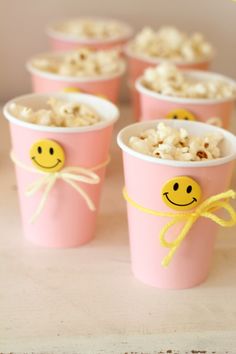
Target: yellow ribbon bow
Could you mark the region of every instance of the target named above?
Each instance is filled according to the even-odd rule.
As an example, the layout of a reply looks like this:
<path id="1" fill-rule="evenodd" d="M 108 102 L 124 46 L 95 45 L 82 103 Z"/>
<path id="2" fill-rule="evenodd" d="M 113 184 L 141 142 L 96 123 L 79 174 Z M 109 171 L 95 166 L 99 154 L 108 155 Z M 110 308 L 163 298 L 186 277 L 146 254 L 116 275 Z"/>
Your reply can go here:
<path id="1" fill-rule="evenodd" d="M 107 165 L 110 161 L 110 157 L 104 162 L 92 168 L 88 169 L 80 167 L 66 167 L 57 172 L 47 172 L 41 171 L 32 167 L 24 165 L 22 162 L 17 159 L 13 152 L 11 152 L 10 156 L 13 162 L 18 166 L 30 172 L 38 173 L 44 176 L 34 182 L 27 188 L 26 193 L 27 196 L 30 196 L 36 193 L 40 189 L 44 188 L 43 194 L 38 206 L 30 221 L 32 224 L 42 211 L 46 203 L 49 194 L 55 183 L 59 179 L 61 179 L 67 183 L 79 193 L 85 201 L 88 207 L 91 211 L 95 211 L 95 206 L 93 202 L 87 193 L 75 182 L 82 182 L 88 184 L 96 184 L 100 183 L 100 179 L 98 175 L 92 171 L 102 168 Z"/>
<path id="2" fill-rule="evenodd" d="M 162 246 L 171 249 L 167 255 L 162 262 L 162 266 L 167 267 L 171 261 L 175 253 L 187 235 L 189 231 L 192 227 L 199 217 L 204 217 L 210 219 L 219 225 L 223 227 L 233 227 L 236 223 L 236 213 L 232 206 L 228 202 L 229 198 L 236 199 L 236 193 L 232 190 L 227 191 L 210 197 L 201 203 L 194 211 L 190 212 L 181 213 L 161 212 L 146 208 L 140 205 L 133 200 L 129 197 L 125 188 L 124 187 L 123 192 L 124 199 L 137 209 L 141 211 L 155 216 L 168 217 L 173 218 L 160 230 L 160 242 Z M 165 237 L 168 231 L 171 227 L 180 222 L 185 222 L 185 223 L 174 241 L 168 242 Z M 230 216 L 229 221 L 219 217 L 213 213 L 221 208 L 226 210 Z"/>

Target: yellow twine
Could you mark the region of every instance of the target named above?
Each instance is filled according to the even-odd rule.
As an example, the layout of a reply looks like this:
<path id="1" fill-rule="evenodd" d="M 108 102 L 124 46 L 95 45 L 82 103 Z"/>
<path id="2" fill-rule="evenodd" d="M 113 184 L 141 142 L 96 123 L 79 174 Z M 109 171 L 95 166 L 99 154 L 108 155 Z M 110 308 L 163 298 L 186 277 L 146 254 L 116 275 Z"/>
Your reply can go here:
<path id="1" fill-rule="evenodd" d="M 100 183 L 100 179 L 98 175 L 93 172 L 105 166 L 111 161 L 109 156 L 106 161 L 96 166 L 89 169 L 84 168 L 76 166 L 72 167 L 66 167 L 61 170 L 57 172 L 45 172 L 23 164 L 14 154 L 15 153 L 11 152 L 10 156 L 13 162 L 18 166 L 30 172 L 38 173 L 44 176 L 29 185 L 26 191 L 26 196 L 33 196 L 36 192 L 42 188 L 44 188 L 43 194 L 38 206 L 36 210 L 30 220 L 31 223 L 35 221 L 42 211 L 45 205 L 50 192 L 54 185 L 57 180 L 61 179 L 68 184 L 78 192 L 85 201 L 88 207 L 91 211 L 95 211 L 95 206 L 93 202 L 87 193 L 75 182 L 82 182 L 88 184 L 96 184 Z"/>
<path id="2" fill-rule="evenodd" d="M 232 206 L 228 202 L 228 198 L 235 199 L 236 193 L 232 190 L 227 191 L 210 197 L 201 203 L 194 211 L 181 213 L 163 212 L 156 211 L 142 206 L 137 203 L 129 197 L 125 188 L 123 190 L 123 195 L 124 199 L 134 207 L 139 210 L 148 214 L 161 217 L 168 217 L 173 218 L 160 230 L 160 242 L 162 246 L 170 249 L 170 250 L 166 257 L 163 259 L 162 264 L 163 266 L 167 267 L 171 261 L 175 253 L 187 235 L 189 231 L 192 227 L 199 217 L 204 217 L 210 219 L 219 225 L 223 227 L 233 227 L 236 223 L 236 213 Z M 168 242 L 165 237 L 169 229 L 173 226 L 179 222 L 185 222 L 185 223 L 174 241 Z M 213 212 L 222 208 L 226 210 L 230 216 L 230 220 L 226 220 L 217 216 Z"/>

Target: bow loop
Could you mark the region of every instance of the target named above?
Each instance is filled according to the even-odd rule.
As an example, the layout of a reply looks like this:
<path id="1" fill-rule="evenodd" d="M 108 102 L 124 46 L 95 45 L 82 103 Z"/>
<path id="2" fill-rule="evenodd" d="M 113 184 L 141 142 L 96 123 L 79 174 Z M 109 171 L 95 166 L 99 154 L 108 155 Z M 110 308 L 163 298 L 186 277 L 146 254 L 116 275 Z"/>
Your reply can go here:
<path id="1" fill-rule="evenodd" d="M 96 184 L 100 182 L 100 179 L 98 175 L 90 170 L 80 167 L 67 167 L 62 170 L 63 171 L 58 172 L 64 180 L 70 179 L 71 180 L 78 181 L 90 184 Z"/>
<path id="2" fill-rule="evenodd" d="M 229 204 L 225 201 L 221 201 L 220 204 L 221 209 L 225 210 L 228 214 L 231 217 L 227 220 L 224 220 L 226 219 L 220 217 L 213 213 L 213 211 L 215 211 L 218 209 L 219 209 L 219 201 L 218 204 L 218 208 L 216 206 L 208 211 L 206 209 L 206 211 L 202 213 L 202 216 L 210 219 L 215 222 L 221 226 L 227 227 L 231 227 L 235 225 L 236 221 L 236 215 L 234 210 L 230 204 Z"/>

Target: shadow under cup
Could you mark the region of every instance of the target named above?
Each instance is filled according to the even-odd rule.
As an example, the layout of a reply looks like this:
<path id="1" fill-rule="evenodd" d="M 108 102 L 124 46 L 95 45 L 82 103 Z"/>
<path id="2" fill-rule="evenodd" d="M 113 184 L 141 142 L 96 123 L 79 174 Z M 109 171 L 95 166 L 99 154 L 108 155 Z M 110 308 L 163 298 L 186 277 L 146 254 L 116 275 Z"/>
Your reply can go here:
<path id="1" fill-rule="evenodd" d="M 188 162 L 169 160 L 162 160 L 136 152 L 128 146 L 130 136 L 136 136 L 143 131 L 150 128 L 154 128 L 159 121 L 152 121 L 137 123 L 124 128 L 118 135 L 118 143 L 123 152 L 123 156 L 125 183 L 127 194 L 131 199 L 143 207 L 160 212 L 174 212 L 162 201 L 162 188 L 166 182 L 177 176 L 187 176 L 193 179 L 200 185 L 202 192 L 201 202 L 212 196 L 226 191 L 230 185 L 236 157 L 236 136 L 222 129 L 198 122 L 175 121 L 163 120 L 166 124 L 176 128 L 186 128 L 191 135 L 201 136 L 207 133 L 220 132 L 224 137 L 222 144 L 223 158 L 193 162 Z M 160 230 L 170 221 L 169 217 L 150 215 L 138 209 L 128 202 L 127 207 L 132 268 L 135 277 L 147 284 L 161 288 L 179 289 L 193 287 L 204 281 L 208 275 L 211 262 L 217 229 L 217 224 L 206 218 L 200 217 L 192 227 L 176 252 L 168 267 L 163 267 L 161 263 L 165 256 L 169 253 L 169 249 L 162 246 L 159 237 Z M 167 239 L 171 242 L 175 240 L 180 230 L 180 225 L 175 224 L 168 232 Z"/>
<path id="2" fill-rule="evenodd" d="M 10 124 L 12 150 L 15 157 L 23 166 L 18 163 L 15 164 L 18 190 L 24 235 L 27 239 L 39 246 L 57 248 L 76 247 L 90 241 L 94 236 L 101 192 L 106 170 L 106 162 L 109 158 L 109 152 L 114 122 L 118 119 L 119 113 L 117 108 L 109 101 L 89 95 L 59 94 L 33 94 L 19 97 L 7 103 L 4 109 L 4 113 Z M 33 144 L 44 139 L 55 141 L 61 146 L 65 154 L 65 164 L 63 168 L 78 167 L 89 170 L 102 164 L 101 168 L 95 169 L 94 172 L 100 179 L 99 183 L 93 184 L 87 183 L 81 180 L 75 182 L 87 195 L 95 206 L 95 210 L 91 210 L 82 195 L 62 178 L 56 180 L 47 197 L 46 203 L 34 222 L 29 221 L 37 208 L 43 196 L 44 188 L 40 188 L 32 196 L 27 196 L 26 192 L 31 185 L 45 176 L 36 169 L 31 171 L 33 166 L 31 161 L 30 150 Z M 30 107 L 34 110 L 45 108 L 49 97 L 53 97 L 59 100 L 86 104 L 92 108 L 100 115 L 101 119 L 99 123 L 89 126 L 75 128 L 43 126 L 23 122 L 11 114 L 10 106 L 12 102 L 25 106 Z M 28 166 L 31 170 L 27 170 Z"/>

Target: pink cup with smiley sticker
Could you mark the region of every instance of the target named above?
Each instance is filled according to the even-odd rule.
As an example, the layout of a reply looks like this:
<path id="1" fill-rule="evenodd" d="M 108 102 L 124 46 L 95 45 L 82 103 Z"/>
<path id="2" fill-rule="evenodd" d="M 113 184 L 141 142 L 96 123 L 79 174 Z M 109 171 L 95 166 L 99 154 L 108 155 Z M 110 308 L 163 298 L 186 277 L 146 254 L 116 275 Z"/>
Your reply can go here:
<path id="1" fill-rule="evenodd" d="M 124 128 L 118 135 L 118 143 L 123 152 L 123 157 L 126 197 L 128 196 L 127 207 L 132 269 L 135 277 L 145 283 L 154 287 L 174 289 L 189 288 L 196 286 L 205 280 L 209 273 L 218 225 L 212 221 L 200 216 L 192 226 L 177 250 L 168 266 L 164 267 L 162 263 L 170 250 L 161 244 L 159 236 L 160 232 L 173 218 L 165 216 L 158 216 L 147 213 L 143 208 L 164 213 L 180 214 L 184 212 L 181 207 L 194 202 L 194 198 L 198 201 L 199 205 L 209 197 L 224 192 L 229 189 L 236 158 L 236 136 L 222 129 L 198 122 L 176 121 L 163 120 L 166 124 L 178 128 L 186 128 L 191 135 L 199 136 L 216 132 L 221 133 L 224 137 L 221 148 L 223 157 L 213 160 L 206 160 L 189 162 L 170 160 L 163 160 L 137 152 L 129 147 L 129 137 L 137 136 L 146 129 L 155 127 L 158 121 L 149 121 L 137 123 Z M 170 242 L 174 241 L 183 226 L 184 220 L 171 226 L 165 238 Z M 173 204 L 179 205 L 177 210 L 168 205 L 166 194 Z M 194 185 L 198 185 L 198 190 Z M 137 205 L 141 206 L 140 210 Z"/>
<path id="2" fill-rule="evenodd" d="M 68 21 L 62 21 L 49 25 L 46 30 L 50 42 L 50 46 L 53 51 L 68 51 L 75 50 L 79 48 L 89 48 L 95 50 L 103 50 L 118 49 L 122 50 L 123 46 L 130 40 L 133 35 L 133 29 L 127 24 L 117 20 L 92 17 L 86 20 L 98 22 L 96 21 L 101 21 L 105 24 L 107 22 L 114 22 L 122 29 L 122 33 L 118 34 L 115 36 L 104 38 L 91 38 L 82 37 L 74 33 L 64 32 L 62 26 Z M 83 18 L 80 19 L 83 20 Z"/>
<path id="3" fill-rule="evenodd" d="M 143 75 L 144 71 L 149 67 L 155 67 L 164 61 L 159 58 L 150 58 L 140 55 L 133 53 L 129 42 L 125 47 L 124 51 L 127 58 L 128 75 L 128 79 L 133 108 L 134 116 L 136 120 L 139 120 L 141 114 L 139 93 L 135 87 L 135 82 L 139 77 Z M 191 61 L 171 61 L 177 67 L 182 70 L 209 70 L 214 56 L 214 53 L 210 58 L 201 60 Z"/>
<path id="4" fill-rule="evenodd" d="M 26 66 L 31 75 L 32 90 L 36 93 L 59 92 L 68 92 L 92 94 L 109 100 L 116 104 L 118 100 L 120 87 L 122 77 L 125 71 L 125 63 L 121 58 L 119 61 L 119 69 L 116 73 L 108 74 L 103 74 L 95 76 L 65 76 L 40 70 L 33 65 L 33 61 L 37 59 L 59 59 L 66 54 L 64 53 L 46 53 L 38 55 L 28 61 Z"/>
<path id="5" fill-rule="evenodd" d="M 140 95 L 140 102 L 141 110 L 140 121 L 150 120 L 159 118 L 168 117 L 173 113 L 173 117 L 178 117 L 178 110 L 184 110 L 188 112 L 186 118 L 188 119 L 189 113 L 193 118 L 194 120 L 220 126 L 224 128 L 229 128 L 230 123 L 235 107 L 236 96 L 234 93 L 231 97 L 215 99 L 208 99 L 206 98 L 202 99 L 186 98 L 162 95 L 155 92 L 145 87 L 142 82 L 142 77 L 136 81 L 136 87 Z M 236 82 L 233 80 L 222 75 L 210 72 L 198 71 L 188 71 L 184 74 L 189 78 L 199 81 L 209 80 L 214 81 L 221 81 L 227 83 L 235 88 L 236 93 Z"/>
<path id="6" fill-rule="evenodd" d="M 106 100 L 89 95 L 57 94 L 31 94 L 16 98 L 5 105 L 4 114 L 10 125 L 13 159 L 15 163 L 18 191 L 24 234 L 27 239 L 37 245 L 47 247 L 57 248 L 76 247 L 88 242 L 94 237 L 96 229 L 96 223 L 99 207 L 99 202 L 107 164 L 109 159 L 109 149 L 111 141 L 113 126 L 119 115 L 118 109 L 113 104 Z M 94 125 L 74 128 L 64 127 L 42 126 L 25 122 L 12 115 L 10 107 L 13 101 L 19 105 L 30 107 L 34 110 L 46 108 L 46 103 L 50 97 L 69 102 L 82 103 L 91 107 L 102 119 Z M 32 216 L 39 207 L 44 197 L 46 201 L 38 214 L 31 223 Z M 57 178 L 50 190 L 46 193 L 49 184 L 56 175 Z M 64 164 L 63 168 L 58 170 L 56 167 L 59 162 Z M 44 184 L 40 182 L 43 178 L 49 178 Z M 35 165 L 37 164 L 42 167 L 43 171 Z M 49 169 L 54 166 L 53 171 Z M 61 149 L 57 148 L 57 143 Z"/>

